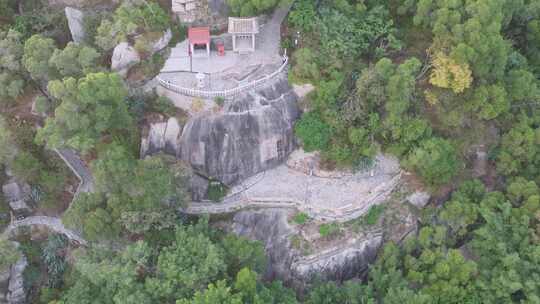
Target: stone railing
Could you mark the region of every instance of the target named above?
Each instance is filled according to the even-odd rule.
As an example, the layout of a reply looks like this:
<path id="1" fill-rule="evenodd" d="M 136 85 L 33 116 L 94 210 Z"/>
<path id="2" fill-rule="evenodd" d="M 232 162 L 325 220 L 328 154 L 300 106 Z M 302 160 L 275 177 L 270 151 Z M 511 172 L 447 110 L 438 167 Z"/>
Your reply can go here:
<path id="1" fill-rule="evenodd" d="M 223 90 L 203 90 L 184 87 L 174 84 L 169 81 L 162 79 L 158 76 L 156 78 L 161 86 L 174 92 L 185 95 L 194 97 L 209 98 L 223 97 L 223 98 L 235 96 L 242 92 L 247 90 L 256 88 L 262 85 L 268 81 L 274 78 L 278 75 L 285 70 L 288 64 L 288 57 L 284 55 L 283 60 L 281 65 L 277 70 L 270 74 L 264 77 L 245 84 L 242 84 L 237 87 L 229 89 Z"/>

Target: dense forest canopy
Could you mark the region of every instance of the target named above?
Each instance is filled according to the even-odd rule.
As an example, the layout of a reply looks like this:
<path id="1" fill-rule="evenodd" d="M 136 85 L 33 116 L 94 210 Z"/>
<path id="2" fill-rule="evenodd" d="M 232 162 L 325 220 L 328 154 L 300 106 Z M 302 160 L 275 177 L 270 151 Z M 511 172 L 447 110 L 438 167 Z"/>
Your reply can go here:
<path id="1" fill-rule="evenodd" d="M 168 28 L 185 26 L 171 18 L 165 1 L 125 0 L 112 11 L 99 10 L 85 19 L 87 37 L 81 44 L 70 41 L 63 11 L 42 1 L 0 0 L 0 168 L 31 185 L 33 196 L 50 212 L 63 197 L 63 186 L 73 180 L 51 149 L 72 148 L 85 157 L 95 179 L 95 192 L 79 194 L 61 217 L 65 226 L 80 232 L 91 245 L 73 250 L 64 236 L 52 234 L 42 242 L 25 241 L 17 248 L 0 235 L 0 270 L 4 270 L 25 254 L 30 264 L 24 279 L 35 303 L 61 304 L 108 303 L 246 304 L 265 303 L 353 304 L 382 303 L 540 303 L 540 0 L 294 0 L 226 0 L 233 15 L 242 16 L 269 13 L 277 7 L 291 5 L 281 43 L 291 56 L 289 82 L 296 84 L 312 84 L 316 89 L 303 100 L 303 114 L 293 127 L 304 151 L 319 151 L 326 167 L 359 170 L 381 151 L 397 156 L 401 165 L 439 199 L 420 212 L 419 232 L 399 244 L 387 242 L 364 279 L 341 282 L 316 281 L 300 293 L 278 281 L 263 280 L 267 260 L 264 245 L 215 228 L 207 217 L 188 217 L 176 211 L 187 203 L 190 169 L 170 157 L 159 155 L 139 159 L 140 123 L 148 113 L 175 114 L 176 110 L 165 99 L 134 93 L 129 83 L 108 68 L 113 49 L 119 42 L 132 42 L 143 58 L 137 68 L 146 76 L 160 70 L 161 54 L 150 55 L 149 40 Z M 483 146 L 488 160 L 488 175 L 476 179 L 471 154 Z M 33 99 L 39 118 L 28 119 L 28 99 Z M 7 225 L 8 213 L 0 199 L 0 228 Z"/>

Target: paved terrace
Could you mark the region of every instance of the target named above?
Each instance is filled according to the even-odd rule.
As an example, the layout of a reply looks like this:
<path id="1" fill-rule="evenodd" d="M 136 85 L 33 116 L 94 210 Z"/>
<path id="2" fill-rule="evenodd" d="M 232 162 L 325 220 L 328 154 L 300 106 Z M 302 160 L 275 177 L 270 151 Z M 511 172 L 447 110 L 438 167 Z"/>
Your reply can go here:
<path id="1" fill-rule="evenodd" d="M 397 160 L 381 155 L 377 159 L 377 163 L 374 169 L 367 172 L 362 172 L 340 178 L 325 178 L 308 175 L 289 168 L 285 165 L 266 171 L 246 180 L 231 190 L 233 194 L 227 197 L 220 203 L 192 203 L 184 211 L 191 214 L 208 213 L 212 214 L 232 212 L 245 208 L 269 208 L 273 207 L 286 208 L 293 208 L 306 213 L 315 219 L 322 220 L 346 222 L 360 216 L 368 211 L 371 206 L 382 203 L 387 200 L 392 192 L 399 183 L 401 174 Z"/>
<path id="2" fill-rule="evenodd" d="M 276 71 L 283 62 L 283 58 L 279 55 L 280 45 L 280 27 L 291 6 L 279 7 L 267 22 L 260 26 L 259 33 L 256 37 L 256 51 L 248 54 L 238 54 L 230 50 L 225 52 L 225 56 L 218 56 L 217 52 L 212 51 L 209 57 L 197 57 L 191 58 L 188 53 L 190 43 L 186 40 L 179 43 L 171 50 L 171 54 L 157 78 L 166 82 L 162 85 L 168 84 L 184 88 L 197 89 L 197 80 L 195 76 L 198 72 L 207 75 L 202 90 L 222 91 L 235 88 L 243 85 L 257 77 L 259 79 Z"/>

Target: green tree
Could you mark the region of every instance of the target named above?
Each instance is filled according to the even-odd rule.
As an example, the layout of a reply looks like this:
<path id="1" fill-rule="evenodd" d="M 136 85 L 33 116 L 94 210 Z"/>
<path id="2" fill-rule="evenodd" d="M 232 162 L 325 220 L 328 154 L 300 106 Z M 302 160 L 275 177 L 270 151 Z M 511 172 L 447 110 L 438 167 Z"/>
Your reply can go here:
<path id="1" fill-rule="evenodd" d="M 455 149 L 449 141 L 441 138 L 431 138 L 421 142 L 420 146 L 410 153 L 405 164 L 411 168 L 418 172 L 423 179 L 429 184 L 435 186 L 441 185 L 448 182 L 451 178 L 455 176 L 459 168 L 459 164 Z"/>
<path id="2" fill-rule="evenodd" d="M 260 15 L 260 14 L 268 11 L 274 7 L 278 4 L 278 0 L 227 0 L 227 3 L 231 10 L 233 16 L 251 16 Z"/>
<path id="3" fill-rule="evenodd" d="M 309 48 L 300 48 L 294 52 L 293 57 L 295 64 L 292 69 L 293 74 L 298 78 L 309 81 L 318 81 L 320 77 L 320 70 L 316 60 L 315 53 Z"/>
<path id="4" fill-rule="evenodd" d="M 62 76 L 67 77 L 79 77 L 91 72 L 95 72 L 98 67 L 98 61 L 100 54 L 93 48 L 86 46 L 82 46 L 72 42 L 69 42 L 63 50 L 55 49 L 49 61 L 49 64 L 57 69 Z"/>
<path id="5" fill-rule="evenodd" d="M 266 258 L 263 244 L 257 241 L 251 241 L 243 237 L 239 237 L 228 233 L 222 240 L 222 244 L 224 251 L 224 258 L 226 262 L 228 274 L 232 277 L 243 268 L 248 268 L 261 273 L 263 272 L 266 266 Z"/>
<path id="6" fill-rule="evenodd" d="M 100 25 L 97 29 L 95 40 L 97 45 L 101 48 L 106 51 L 110 50 L 120 42 L 125 41 L 130 37 L 149 32 L 162 32 L 169 27 L 169 17 L 165 11 L 153 0 L 132 0 L 128 1 L 124 1 L 114 12 L 112 20 L 107 19 L 103 19 Z"/>
<path id="7" fill-rule="evenodd" d="M 329 143 L 332 132 L 329 125 L 328 125 L 323 121 L 318 113 L 314 112 L 308 112 L 303 114 L 300 120 L 296 123 L 295 128 L 295 133 L 300 139 L 302 141 L 303 147 L 306 151 L 322 150 L 326 149 Z"/>
<path id="8" fill-rule="evenodd" d="M 191 296 L 196 290 L 201 290 L 216 279 L 225 271 L 225 266 L 223 262 L 223 251 L 217 246 L 205 235 L 197 231 L 193 226 L 188 227 L 177 227 L 175 235 L 175 241 L 172 245 L 162 249 L 159 255 L 157 266 L 157 277 L 146 282 L 153 291 L 155 295 L 163 299 L 178 299 Z"/>
<path id="9" fill-rule="evenodd" d="M 24 48 L 23 45 L 22 35 L 18 32 L 14 30 L 10 30 L 6 32 L 0 32 L 0 100 L 7 102 L 11 101 L 22 93 L 25 85 L 24 74 L 24 69 L 21 63 Z"/>
<path id="10" fill-rule="evenodd" d="M 56 48 L 54 41 L 50 38 L 46 38 L 41 35 L 37 34 L 29 38 L 24 45 L 24 54 L 22 58 L 23 65 L 30 74 L 33 79 L 41 81 L 46 81 L 50 79 L 54 79 L 56 75 L 56 71 L 49 66 L 49 60 L 52 56 Z"/>
<path id="11" fill-rule="evenodd" d="M 231 293 L 231 288 L 227 286 L 226 281 L 221 280 L 213 284 L 209 284 L 207 289 L 203 291 L 197 291 L 194 296 L 193 299 L 189 300 L 185 299 L 177 300 L 175 304 L 241 304 L 243 303 L 240 295 Z"/>
<path id="12" fill-rule="evenodd" d="M 59 100 L 60 104 L 55 111 L 55 116 L 46 120 L 44 127 L 38 130 L 36 137 L 36 141 L 41 144 L 46 143 L 48 147 L 54 148 L 61 147 L 70 147 L 87 154 L 100 140 L 104 135 L 113 134 L 129 134 L 134 124 L 128 112 L 126 103 L 127 91 L 120 77 L 116 74 L 96 73 L 87 75 L 82 79 L 67 78 L 62 81 L 53 81 L 49 83 L 48 88 L 51 95 Z"/>
<path id="13" fill-rule="evenodd" d="M 15 176 L 20 179 L 32 183 L 38 182 L 40 171 L 43 170 L 43 166 L 41 162 L 30 153 L 28 152 L 24 151 L 18 153 L 11 164 L 11 168 Z"/>

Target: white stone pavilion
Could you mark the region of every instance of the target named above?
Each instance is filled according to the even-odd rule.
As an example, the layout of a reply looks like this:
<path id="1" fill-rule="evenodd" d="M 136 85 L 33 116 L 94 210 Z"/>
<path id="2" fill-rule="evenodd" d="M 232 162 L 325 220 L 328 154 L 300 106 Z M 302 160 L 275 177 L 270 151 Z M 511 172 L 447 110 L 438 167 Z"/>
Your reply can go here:
<path id="1" fill-rule="evenodd" d="M 259 28 L 258 21 L 256 17 L 252 18 L 236 18 L 230 17 L 228 24 L 228 32 L 232 35 L 233 47 L 233 52 L 244 53 L 249 53 L 255 51 L 255 46 L 256 36 L 259 32 Z"/>

